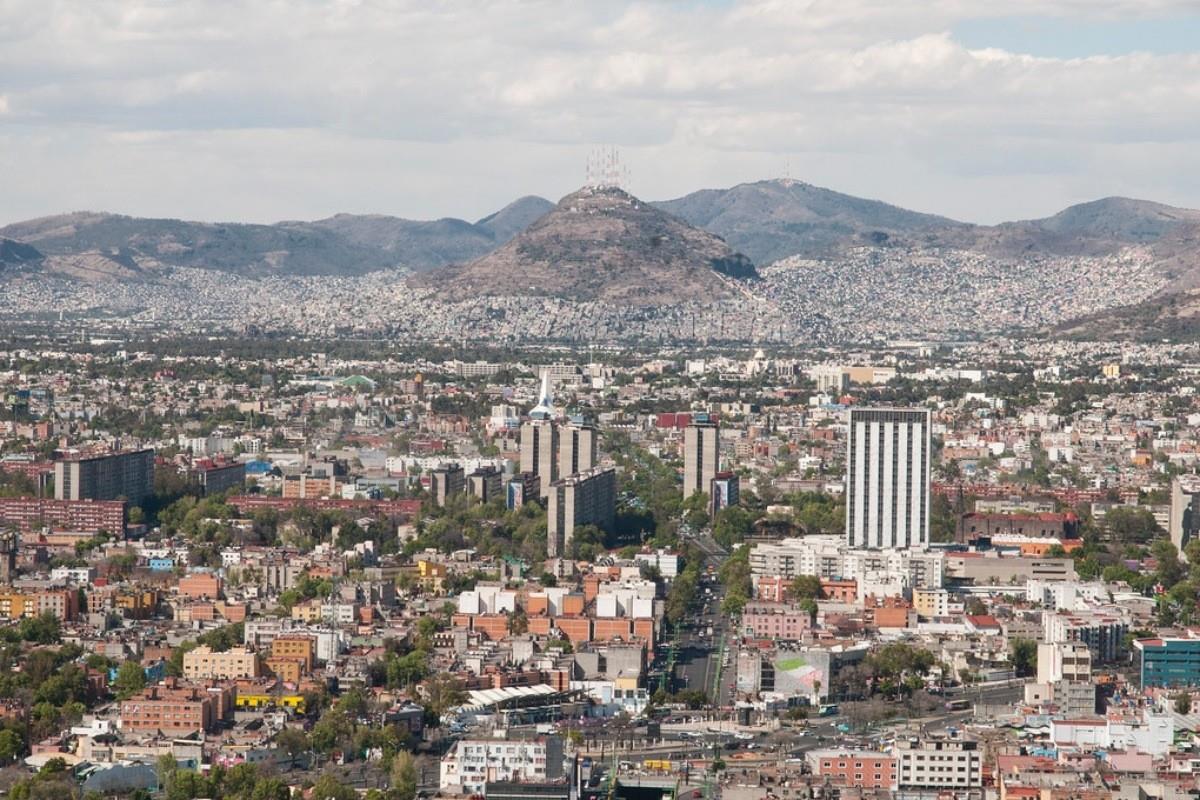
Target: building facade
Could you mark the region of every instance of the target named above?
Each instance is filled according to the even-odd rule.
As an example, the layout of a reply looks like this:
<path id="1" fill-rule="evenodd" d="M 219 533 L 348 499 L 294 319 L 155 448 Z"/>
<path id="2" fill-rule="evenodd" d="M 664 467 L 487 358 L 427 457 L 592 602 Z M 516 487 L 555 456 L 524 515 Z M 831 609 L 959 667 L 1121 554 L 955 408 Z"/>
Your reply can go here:
<path id="1" fill-rule="evenodd" d="M 711 490 L 711 485 L 719 470 L 719 426 L 714 422 L 693 422 L 684 430 L 684 477 L 683 494 L 686 499 L 698 492 L 708 496 Z"/>
<path id="2" fill-rule="evenodd" d="M 925 545 L 929 543 L 931 418 L 928 409 L 851 409 L 847 442 L 847 470 L 846 485 L 847 507 L 846 534 L 848 544 L 855 548 L 890 549 Z"/>
<path id="3" fill-rule="evenodd" d="M 145 498 L 153 494 L 154 462 L 154 451 L 150 449 L 144 450 L 84 457 L 60 461 L 55 463 L 55 497 L 59 500 L 113 500 L 124 499 L 131 505 L 140 505 Z"/>
<path id="4" fill-rule="evenodd" d="M 613 531 L 616 497 L 616 477 L 613 468 L 594 470 L 569 477 L 554 484 L 549 491 L 547 511 L 548 540 L 547 549 L 549 557 L 562 557 L 570 552 L 570 546 L 576 527 L 587 525 L 594 525 L 607 533 Z"/>

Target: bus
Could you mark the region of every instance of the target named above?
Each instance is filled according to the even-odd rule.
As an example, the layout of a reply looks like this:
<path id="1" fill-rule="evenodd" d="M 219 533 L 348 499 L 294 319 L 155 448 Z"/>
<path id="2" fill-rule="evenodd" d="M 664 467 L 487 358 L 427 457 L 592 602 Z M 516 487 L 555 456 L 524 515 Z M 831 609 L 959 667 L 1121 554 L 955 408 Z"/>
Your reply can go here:
<path id="1" fill-rule="evenodd" d="M 838 712 L 838 706 L 835 704 L 823 704 L 819 706 L 819 716 L 823 717 L 836 715 Z"/>
<path id="2" fill-rule="evenodd" d="M 947 711 L 958 711 L 969 710 L 973 707 L 971 701 L 967 699 L 954 699 L 946 702 L 945 706 Z"/>

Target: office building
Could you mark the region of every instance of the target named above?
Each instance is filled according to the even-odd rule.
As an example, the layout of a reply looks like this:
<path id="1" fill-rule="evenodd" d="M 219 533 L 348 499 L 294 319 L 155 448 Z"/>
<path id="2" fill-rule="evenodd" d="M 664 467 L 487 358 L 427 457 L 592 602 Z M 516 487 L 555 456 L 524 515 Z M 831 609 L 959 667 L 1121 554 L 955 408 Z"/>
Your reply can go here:
<path id="1" fill-rule="evenodd" d="M 527 502 L 533 502 L 541 497 L 540 484 L 540 478 L 533 472 L 520 472 L 508 480 L 507 487 L 506 505 L 508 509 L 513 510 L 521 507 Z"/>
<path id="2" fill-rule="evenodd" d="M 451 496 L 463 492 L 465 488 L 464 469 L 457 463 L 449 463 L 431 471 L 430 476 L 430 491 L 438 507 L 444 507 Z"/>
<path id="3" fill-rule="evenodd" d="M 137 506 L 153 493 L 154 465 L 154 451 L 150 449 L 135 451 L 74 458 L 55 462 L 55 497 L 59 500 L 115 500 L 124 499 L 131 506 Z"/>
<path id="4" fill-rule="evenodd" d="M 974 791 L 982 798 L 982 756 L 976 741 L 953 739 L 920 741 L 913 739 L 898 739 L 895 752 L 898 758 L 898 787 L 902 797 L 915 790 L 927 790 L 965 792 Z"/>
<path id="5" fill-rule="evenodd" d="M 1200 687 L 1200 638 L 1189 637 L 1159 637 L 1136 640 L 1134 646 L 1139 656 L 1140 666 L 1139 672 L 1141 688 L 1160 687 Z"/>
<path id="6" fill-rule="evenodd" d="M 479 499 L 481 503 L 489 503 L 501 498 L 502 477 L 498 469 L 492 466 L 481 466 L 467 476 L 467 484 L 470 494 Z"/>
<path id="7" fill-rule="evenodd" d="M 549 557 L 569 557 L 571 550 L 570 546 L 576 527 L 592 525 L 609 534 L 613 530 L 616 496 L 616 480 L 615 469 L 596 469 L 569 477 L 557 482 L 550 487 L 547 510 L 548 543 L 547 550 Z"/>
<path id="8" fill-rule="evenodd" d="M 559 456 L 558 475 L 563 478 L 594 469 L 597 461 L 597 431 L 593 426 L 572 424 L 558 429 L 558 450 Z"/>
<path id="9" fill-rule="evenodd" d="M 929 543 L 931 414 L 928 410 L 880 409 L 851 409 L 848 435 L 846 492 L 847 500 L 846 536 L 849 546 L 857 548 L 880 549 L 906 548 Z"/>
<path id="10" fill-rule="evenodd" d="M 694 422 L 685 429 L 684 438 L 684 480 L 683 491 L 684 497 L 689 498 L 699 491 L 707 496 L 711 490 L 711 485 L 719 470 L 719 428 L 716 422 Z"/>
<path id="11" fill-rule="evenodd" d="M 1116 606 L 1110 610 L 1103 609 L 1087 611 L 1043 613 L 1044 642 L 1052 643 L 1081 642 L 1091 650 L 1092 663 L 1112 663 L 1120 660 L 1124 649 L 1124 638 L 1129 629 L 1128 621 Z"/>
<path id="12" fill-rule="evenodd" d="M 1168 535 L 1181 554 L 1189 541 L 1200 533 L 1200 476 L 1184 475 L 1173 478 L 1171 487 Z"/>
<path id="13" fill-rule="evenodd" d="M 710 502 L 710 515 L 714 516 L 722 509 L 738 505 L 740 497 L 740 484 L 739 477 L 732 472 L 718 472 L 711 482 L 709 494 Z"/>

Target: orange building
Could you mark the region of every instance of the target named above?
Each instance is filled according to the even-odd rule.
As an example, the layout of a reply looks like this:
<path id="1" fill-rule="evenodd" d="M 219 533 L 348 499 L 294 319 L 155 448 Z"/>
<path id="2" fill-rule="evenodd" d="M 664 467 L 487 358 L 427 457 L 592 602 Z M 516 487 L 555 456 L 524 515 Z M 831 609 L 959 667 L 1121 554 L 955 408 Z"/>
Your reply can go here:
<path id="1" fill-rule="evenodd" d="M 296 635 L 278 636 L 271 643 L 271 659 L 277 659 L 281 658 L 301 661 L 303 671 L 307 673 L 314 668 L 316 661 L 316 646 L 313 637 Z"/>
<path id="2" fill-rule="evenodd" d="M 222 581 L 217 575 L 210 573 L 194 573 L 181 578 L 178 585 L 178 590 L 181 595 L 195 599 L 218 599 L 222 593 Z"/>

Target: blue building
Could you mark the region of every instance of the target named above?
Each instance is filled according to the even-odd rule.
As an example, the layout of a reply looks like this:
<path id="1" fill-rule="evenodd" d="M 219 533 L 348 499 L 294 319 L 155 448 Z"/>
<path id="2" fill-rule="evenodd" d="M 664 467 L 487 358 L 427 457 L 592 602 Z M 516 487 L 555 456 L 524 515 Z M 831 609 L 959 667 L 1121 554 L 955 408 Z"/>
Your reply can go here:
<path id="1" fill-rule="evenodd" d="M 175 566 L 175 559 L 170 557 L 155 557 L 148 560 L 148 565 L 151 571 L 172 571 Z"/>
<path id="2" fill-rule="evenodd" d="M 1140 656 L 1140 678 L 1142 688 L 1200 686 L 1200 638 L 1149 638 L 1135 641 L 1134 645 Z"/>

